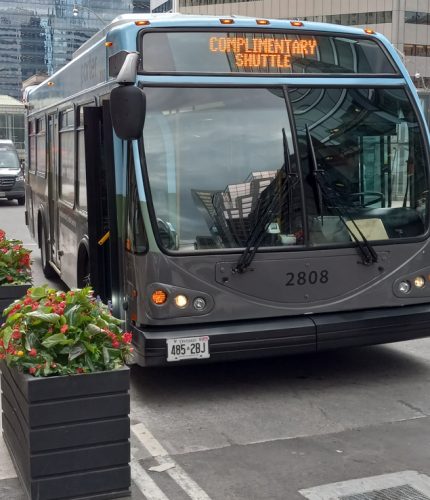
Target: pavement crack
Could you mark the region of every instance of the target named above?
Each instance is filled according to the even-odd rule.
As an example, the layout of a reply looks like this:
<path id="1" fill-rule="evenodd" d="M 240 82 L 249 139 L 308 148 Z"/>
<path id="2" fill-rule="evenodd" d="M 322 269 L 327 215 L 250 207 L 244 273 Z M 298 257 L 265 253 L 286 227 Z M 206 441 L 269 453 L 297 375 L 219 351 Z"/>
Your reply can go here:
<path id="1" fill-rule="evenodd" d="M 402 400 L 398 400 L 399 403 L 416 412 L 420 413 L 424 416 L 428 416 L 422 409 L 418 408 L 407 402 Z"/>

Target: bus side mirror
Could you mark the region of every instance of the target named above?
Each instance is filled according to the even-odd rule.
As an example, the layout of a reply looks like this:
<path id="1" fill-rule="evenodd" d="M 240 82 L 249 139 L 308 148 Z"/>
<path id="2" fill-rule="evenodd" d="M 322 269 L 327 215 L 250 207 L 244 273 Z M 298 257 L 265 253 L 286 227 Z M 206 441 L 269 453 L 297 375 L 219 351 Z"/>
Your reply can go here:
<path id="1" fill-rule="evenodd" d="M 115 133 L 120 139 L 127 140 L 137 139 L 141 137 L 145 119 L 146 107 L 146 97 L 143 91 L 139 88 L 133 85 L 122 85 L 113 89 L 110 96 L 110 109 L 112 122 Z"/>

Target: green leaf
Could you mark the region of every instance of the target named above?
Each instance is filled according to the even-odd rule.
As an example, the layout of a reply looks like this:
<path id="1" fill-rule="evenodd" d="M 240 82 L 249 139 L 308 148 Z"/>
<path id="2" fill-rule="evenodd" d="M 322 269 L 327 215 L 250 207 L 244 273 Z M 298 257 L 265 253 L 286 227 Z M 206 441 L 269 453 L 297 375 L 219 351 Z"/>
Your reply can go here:
<path id="1" fill-rule="evenodd" d="M 12 328 L 8 326 L 6 326 L 3 330 L 3 334 L 2 339 L 3 337 L 4 346 L 7 350 L 9 343 L 9 342 L 13 332 Z"/>
<path id="2" fill-rule="evenodd" d="M 89 355 L 87 353 L 85 356 L 85 364 L 92 372 L 96 371 L 91 359 Z"/>
<path id="3" fill-rule="evenodd" d="M 35 319 L 39 319 L 47 322 L 53 324 L 57 323 L 59 321 L 60 317 L 58 314 L 54 313 L 45 313 L 38 311 L 35 311 L 27 313 L 27 316 Z"/>
<path id="4" fill-rule="evenodd" d="M 86 347 L 87 351 L 88 351 L 93 354 L 97 351 L 97 347 L 96 345 L 89 342 L 87 342 L 83 341 L 83 345 Z"/>
<path id="5" fill-rule="evenodd" d="M 74 346 L 70 349 L 69 356 L 69 362 L 77 358 L 83 354 L 86 353 L 86 349 L 85 348 L 82 344 L 77 344 L 79 345 Z"/>
<path id="6" fill-rule="evenodd" d="M 73 340 L 72 339 L 68 339 L 64 334 L 60 333 L 58 333 L 50 336 L 43 341 L 42 340 L 42 345 L 47 348 L 49 348 L 53 347 L 57 345 L 69 345 L 73 344 Z"/>
<path id="7" fill-rule="evenodd" d="M 25 336 L 25 347 L 27 351 L 29 351 L 35 346 L 37 339 L 36 335 L 34 333 L 30 332 Z"/>
<path id="8" fill-rule="evenodd" d="M 107 365 L 109 362 L 110 361 L 110 357 L 108 349 L 104 346 L 103 347 L 102 351 L 103 353 L 103 357 L 105 365 Z"/>
<path id="9" fill-rule="evenodd" d="M 79 305 L 75 305 L 72 307 L 64 313 L 64 316 L 67 320 L 68 325 L 71 326 L 75 326 L 75 321 L 76 313 L 79 311 L 80 307 Z"/>
<path id="10" fill-rule="evenodd" d="M 47 296 L 49 292 L 49 291 L 47 288 L 43 287 L 36 287 L 31 289 L 31 293 L 30 295 L 32 299 L 39 300 Z"/>
<path id="11" fill-rule="evenodd" d="M 86 331 L 91 335 L 95 335 L 103 332 L 103 329 L 92 323 L 91 323 L 86 326 Z"/>

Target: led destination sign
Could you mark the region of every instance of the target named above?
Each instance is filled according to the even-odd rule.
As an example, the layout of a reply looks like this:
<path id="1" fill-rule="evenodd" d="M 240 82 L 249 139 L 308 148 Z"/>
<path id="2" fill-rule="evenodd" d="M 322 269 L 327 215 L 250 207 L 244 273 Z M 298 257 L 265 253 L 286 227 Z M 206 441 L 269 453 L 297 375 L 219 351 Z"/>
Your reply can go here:
<path id="1" fill-rule="evenodd" d="M 317 48 L 317 41 L 314 39 L 306 39 L 268 38 L 222 37 L 216 37 L 214 36 L 209 39 L 209 50 L 214 53 L 219 52 L 233 54 L 237 68 L 257 68 L 266 67 L 284 69 L 290 69 L 292 66 L 292 56 L 298 56 L 302 57 L 311 56 L 315 56 Z"/>
<path id="2" fill-rule="evenodd" d="M 224 74 L 239 73 L 243 75 L 268 74 L 344 74 L 348 73 L 363 74 L 391 74 L 397 73 L 383 49 L 375 40 L 363 36 L 355 38 L 351 36 L 314 33 L 301 33 L 286 31 L 203 31 L 164 31 L 142 32 L 142 73 L 209 74 Z"/>

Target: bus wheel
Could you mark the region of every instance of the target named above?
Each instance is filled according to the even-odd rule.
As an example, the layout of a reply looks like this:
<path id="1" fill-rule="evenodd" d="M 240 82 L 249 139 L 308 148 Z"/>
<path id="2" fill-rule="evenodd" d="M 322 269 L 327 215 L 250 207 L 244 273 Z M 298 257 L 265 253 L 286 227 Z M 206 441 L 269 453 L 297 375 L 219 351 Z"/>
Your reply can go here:
<path id="1" fill-rule="evenodd" d="M 25 204 L 25 198 L 23 197 L 19 198 L 17 200 L 18 205 L 21 206 Z"/>
<path id="2" fill-rule="evenodd" d="M 49 262 L 48 245 L 43 224 L 42 222 L 41 225 L 40 234 L 40 238 L 39 245 L 40 243 L 41 261 L 42 269 L 44 276 L 48 279 L 54 278 L 56 275 L 56 273 Z"/>
<path id="3" fill-rule="evenodd" d="M 84 247 L 81 247 L 78 256 L 78 269 L 77 284 L 78 288 L 82 288 L 90 286 L 91 282 L 90 271 L 89 257 L 87 251 Z"/>

